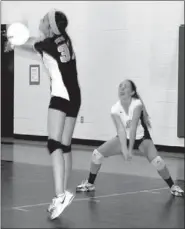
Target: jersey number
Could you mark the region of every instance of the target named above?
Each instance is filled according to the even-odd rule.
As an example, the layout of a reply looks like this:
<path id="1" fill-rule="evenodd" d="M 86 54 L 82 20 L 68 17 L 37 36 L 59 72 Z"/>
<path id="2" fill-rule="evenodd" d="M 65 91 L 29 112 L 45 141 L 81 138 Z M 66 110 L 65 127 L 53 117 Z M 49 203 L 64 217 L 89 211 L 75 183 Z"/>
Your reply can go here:
<path id="1" fill-rule="evenodd" d="M 63 63 L 68 63 L 66 62 L 70 61 L 71 58 L 69 49 L 67 44 L 63 44 L 59 46 L 58 47 L 58 51 L 60 54 L 60 61 Z M 74 59 L 74 54 L 73 52 L 72 59 Z"/>

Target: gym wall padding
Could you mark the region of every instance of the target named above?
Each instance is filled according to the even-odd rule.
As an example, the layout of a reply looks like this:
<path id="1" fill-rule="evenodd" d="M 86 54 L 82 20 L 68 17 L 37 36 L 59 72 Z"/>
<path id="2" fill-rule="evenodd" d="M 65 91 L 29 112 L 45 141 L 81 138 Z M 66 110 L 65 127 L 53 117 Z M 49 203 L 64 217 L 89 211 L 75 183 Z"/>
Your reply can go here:
<path id="1" fill-rule="evenodd" d="M 177 120 L 177 135 L 179 138 L 183 138 L 184 136 L 184 25 L 181 25 L 179 29 L 179 53 L 178 70 L 178 111 Z"/>

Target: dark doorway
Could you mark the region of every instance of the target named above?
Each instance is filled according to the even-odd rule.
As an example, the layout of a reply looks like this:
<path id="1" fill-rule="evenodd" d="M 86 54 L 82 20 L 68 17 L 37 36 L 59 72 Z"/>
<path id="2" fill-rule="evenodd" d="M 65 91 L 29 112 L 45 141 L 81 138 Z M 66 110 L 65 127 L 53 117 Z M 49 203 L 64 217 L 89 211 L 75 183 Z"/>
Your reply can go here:
<path id="1" fill-rule="evenodd" d="M 184 25 L 181 25 L 179 31 L 179 58 L 178 75 L 178 121 L 177 136 L 180 138 L 184 138 L 185 134 L 184 133 Z"/>
<path id="2" fill-rule="evenodd" d="M 1 137 L 6 137 L 11 138 L 13 137 L 13 133 L 14 107 L 14 52 L 12 51 L 8 53 L 4 53 L 5 44 L 7 40 L 6 35 L 5 37 L 6 31 L 6 25 L 2 24 L 4 25 L 1 25 Z"/>

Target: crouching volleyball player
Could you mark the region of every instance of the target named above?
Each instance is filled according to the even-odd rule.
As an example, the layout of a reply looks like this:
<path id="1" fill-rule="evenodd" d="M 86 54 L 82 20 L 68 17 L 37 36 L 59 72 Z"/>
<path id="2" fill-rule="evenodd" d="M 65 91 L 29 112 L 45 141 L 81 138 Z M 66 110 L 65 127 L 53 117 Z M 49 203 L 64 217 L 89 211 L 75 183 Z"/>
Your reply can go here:
<path id="1" fill-rule="evenodd" d="M 111 112 L 112 118 L 117 130 L 117 136 L 101 145 L 99 148 L 95 149 L 92 155 L 91 166 L 89 176 L 87 180 L 82 181 L 82 183 L 76 187 L 76 191 L 91 191 L 95 190 L 94 183 L 99 170 L 103 161 L 105 157 L 113 156 L 114 155 L 123 154 L 126 160 L 132 159 L 132 152 L 134 148 L 140 150 L 147 158 L 150 164 L 156 169 L 159 174 L 169 187 L 172 194 L 176 196 L 181 196 L 185 193 L 180 187 L 174 184 L 164 160 L 162 158 L 158 153 L 154 145 L 148 130 L 151 126 L 146 109 L 143 102 L 137 92 L 136 85 L 130 80 L 126 80 L 120 84 L 118 92 L 119 96 L 119 101 L 112 107 Z"/>
<path id="2" fill-rule="evenodd" d="M 37 43 L 35 38 L 30 38 L 27 43 L 19 47 L 15 47 L 23 50 L 40 54 L 40 55 L 45 66 L 48 71 L 51 81 L 51 98 L 48 111 L 48 140 L 47 145 L 49 154 L 51 155 L 53 171 L 55 190 L 56 195 L 51 203 L 48 208 L 52 220 L 59 216 L 68 205 L 72 202 L 74 195 L 72 192 L 67 191 L 67 184 L 72 168 L 72 164 L 71 141 L 77 117 L 81 103 L 81 94 L 77 76 L 76 62 L 75 53 L 74 53 L 71 40 L 66 31 L 66 29 L 68 22 L 66 15 L 58 10 L 50 10 L 43 18 L 40 22 L 39 28 L 43 35 L 43 38 Z M 7 46 L 6 51 L 10 51 L 10 47 Z"/>

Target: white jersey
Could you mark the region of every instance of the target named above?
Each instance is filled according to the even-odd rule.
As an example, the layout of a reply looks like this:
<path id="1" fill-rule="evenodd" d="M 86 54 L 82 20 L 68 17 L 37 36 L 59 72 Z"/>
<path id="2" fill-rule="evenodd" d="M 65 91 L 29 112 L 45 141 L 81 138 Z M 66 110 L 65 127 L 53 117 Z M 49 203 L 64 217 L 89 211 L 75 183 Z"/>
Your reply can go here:
<path id="1" fill-rule="evenodd" d="M 142 104 L 142 102 L 138 99 L 132 98 L 132 99 L 131 103 L 129 107 L 128 114 L 125 112 L 122 106 L 120 101 L 119 101 L 114 105 L 112 106 L 111 113 L 113 114 L 117 114 L 119 115 L 123 125 L 124 125 L 126 131 L 127 139 L 130 139 L 130 128 L 133 116 L 134 111 L 136 107 Z M 143 115 L 141 115 L 141 117 L 138 123 L 137 129 L 136 132 L 136 139 L 140 139 L 144 137 L 146 126 L 144 123 L 143 119 Z M 141 113 L 143 114 L 143 112 Z"/>
<path id="2" fill-rule="evenodd" d="M 45 66 L 48 71 L 51 78 L 51 95 L 54 96 L 61 97 L 67 100 L 71 100 L 69 98 L 69 95 L 66 87 L 63 81 L 61 72 L 60 71 L 58 67 L 58 65 L 55 59 L 51 56 L 46 53 L 43 53 L 43 62 Z"/>

